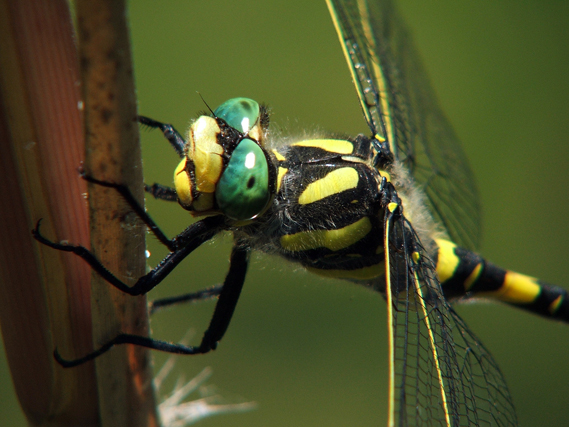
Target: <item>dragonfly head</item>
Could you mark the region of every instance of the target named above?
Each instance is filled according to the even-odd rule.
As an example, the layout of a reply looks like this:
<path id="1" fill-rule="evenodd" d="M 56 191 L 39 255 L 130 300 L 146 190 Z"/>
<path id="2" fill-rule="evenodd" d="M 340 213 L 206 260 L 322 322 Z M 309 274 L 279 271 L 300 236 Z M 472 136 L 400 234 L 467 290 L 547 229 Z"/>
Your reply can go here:
<path id="1" fill-rule="evenodd" d="M 201 115 L 190 127 L 184 157 L 176 169 L 174 175 L 175 188 L 181 205 L 195 216 L 217 214 L 222 214 L 231 219 L 241 221 L 255 218 L 266 210 L 273 196 L 274 166 L 268 153 L 263 146 L 268 124 L 268 113 L 256 101 L 246 98 L 234 98 L 225 102 L 214 111 L 212 116 Z"/>

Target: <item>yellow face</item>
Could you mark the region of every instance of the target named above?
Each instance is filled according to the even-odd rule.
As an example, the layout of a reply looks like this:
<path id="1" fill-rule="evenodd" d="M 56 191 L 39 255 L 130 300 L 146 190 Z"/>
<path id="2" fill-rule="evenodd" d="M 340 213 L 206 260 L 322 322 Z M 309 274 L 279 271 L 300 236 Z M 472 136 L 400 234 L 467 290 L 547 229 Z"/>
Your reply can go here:
<path id="1" fill-rule="evenodd" d="M 185 156 L 176 169 L 174 175 L 175 186 L 180 204 L 194 215 L 221 214 L 238 221 L 248 220 L 256 217 L 267 208 L 272 194 L 270 181 L 274 179 L 271 161 L 262 146 L 264 132 L 263 123 L 268 123 L 268 118 L 255 101 L 244 98 L 235 98 L 227 101 L 213 112 L 213 117 L 201 116 L 191 126 L 188 133 L 188 141 L 184 151 Z"/>
<path id="2" fill-rule="evenodd" d="M 218 137 L 220 130 L 218 123 L 213 117 L 202 116 L 191 125 L 189 132 L 186 156 L 179 164 L 174 173 L 175 188 L 181 205 L 186 209 L 199 214 L 212 211 L 214 207 L 214 195 L 217 183 L 223 171 L 223 164 L 222 157 L 224 153 L 224 148 L 218 144 Z"/>

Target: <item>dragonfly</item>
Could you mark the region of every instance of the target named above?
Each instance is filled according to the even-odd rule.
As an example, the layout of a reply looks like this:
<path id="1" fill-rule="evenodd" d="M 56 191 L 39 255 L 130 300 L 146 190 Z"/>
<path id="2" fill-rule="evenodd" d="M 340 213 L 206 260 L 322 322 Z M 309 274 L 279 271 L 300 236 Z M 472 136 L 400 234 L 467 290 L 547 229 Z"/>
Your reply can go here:
<path id="1" fill-rule="evenodd" d="M 351 69 L 371 136 L 346 140 L 332 138 L 307 145 L 297 144 L 291 149 L 268 151 L 269 162 L 293 171 L 306 164 L 332 163 L 331 170 L 351 169 L 356 171 L 359 179 L 369 173 L 370 194 L 359 193 L 370 204 L 378 203 L 382 207 L 373 213 L 377 222 L 370 225 L 376 240 L 365 241 L 366 251 L 371 244 L 377 253 L 373 256 L 361 251 L 349 253 L 327 247 L 329 253 L 311 255 L 306 240 L 320 242 L 318 235 L 301 238 L 285 248 L 284 256 L 319 274 L 345 278 L 373 288 L 386 296 L 389 314 L 390 346 L 389 425 L 516 425 L 516 416 L 503 377 L 489 353 L 449 305 L 448 300 L 466 298 L 502 289 L 503 282 L 494 277 L 488 279 L 497 289 L 466 287 L 465 282 L 476 285 L 476 275 L 491 270 L 469 250 L 478 244 L 480 218 L 474 179 L 454 134 L 434 101 L 434 97 L 422 77 L 414 52 L 391 4 L 387 2 L 330 2 L 329 6 Z M 221 126 L 219 132 L 234 135 L 223 137 L 230 141 L 249 139 L 261 145 L 266 125 L 263 111 L 255 112 L 248 121 L 259 125 L 258 131 L 242 127 L 233 117 L 246 117 L 241 108 L 229 113 L 235 100 L 215 110 L 213 116 L 230 125 L 227 129 Z M 153 195 L 168 200 L 180 200 L 192 212 L 213 212 L 223 203 L 218 200 L 204 209 L 185 197 L 193 188 L 187 179 L 175 194 L 161 186 L 149 187 Z M 421 214 L 413 213 L 415 187 L 443 234 L 464 249 L 458 249 L 447 239 L 434 240 L 430 224 L 422 232 Z M 545 305 L 554 315 L 562 312 L 565 295 L 562 290 L 526 280 L 531 289 L 549 289 L 552 294 Z M 315 172 L 306 171 L 296 175 L 286 172 L 280 177 L 281 188 L 271 190 L 277 199 L 283 188 L 296 188 L 286 180 L 305 185 L 300 178 L 316 183 Z M 256 214 L 223 213 L 233 221 L 261 220 L 271 208 L 266 202 Z M 259 241 L 240 243 L 231 258 L 236 270 L 246 256 L 239 248 L 262 246 Z M 123 337 L 112 344 L 122 342 L 159 347 L 143 337 Z M 187 172 L 187 159 L 181 147 L 187 142 L 174 139 L 173 147 L 182 153 L 182 171 Z M 331 270 L 325 258 L 335 261 L 348 259 L 342 269 Z M 143 124 L 169 131 L 164 124 L 143 118 Z M 308 231 L 285 232 L 283 223 L 277 225 L 281 238 Z M 338 231 L 338 219 L 335 227 L 320 224 L 319 232 Z M 207 218 L 206 228 L 219 226 L 215 215 Z M 345 191 L 334 188 L 327 197 L 341 198 Z M 300 198 L 293 194 L 282 198 L 299 206 Z M 347 154 L 334 141 L 342 141 L 353 150 Z M 368 259 L 369 266 L 351 260 L 356 255 Z M 207 345 L 215 346 L 220 338 L 218 333 Z M 360 228 L 354 232 L 364 234 L 354 245 L 369 235 Z M 74 246 L 61 247 L 51 243 L 56 249 L 69 250 Z M 236 143 L 225 149 L 233 155 Z M 101 353 L 97 353 L 69 365 L 85 361 Z M 201 346 L 190 352 L 201 352 L 207 348 Z M 229 278 L 244 273 L 230 271 Z M 353 272 L 372 267 L 361 275 Z M 267 182 L 275 182 L 268 172 Z M 160 349 L 182 349 L 165 346 Z M 36 237 L 42 238 L 38 227 Z"/>

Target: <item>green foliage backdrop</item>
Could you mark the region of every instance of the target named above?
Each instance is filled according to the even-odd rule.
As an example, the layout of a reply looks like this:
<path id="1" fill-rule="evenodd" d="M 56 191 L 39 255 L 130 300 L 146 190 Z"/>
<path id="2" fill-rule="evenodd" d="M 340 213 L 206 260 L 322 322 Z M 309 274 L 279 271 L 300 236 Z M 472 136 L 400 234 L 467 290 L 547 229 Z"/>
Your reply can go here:
<path id="1" fill-rule="evenodd" d="M 569 198 L 566 182 L 569 153 L 569 48 L 569 6 L 563 2 L 526 1 L 428 2 L 402 0 L 399 7 L 413 34 L 442 105 L 463 142 L 479 184 L 484 211 L 483 254 L 495 263 L 569 287 L 564 257 L 569 230 L 566 214 Z M 248 96 L 271 106 L 274 126 L 292 133 L 318 129 L 355 134 L 367 131 L 343 56 L 324 2 L 278 1 L 153 2 L 138 0 L 129 4 L 140 113 L 175 125 L 181 132 L 204 106 L 197 90 L 212 108 L 231 97 Z M 230 401 L 256 400 L 259 409 L 246 414 L 226 415 L 205 420 L 201 425 L 306 426 L 383 425 L 386 419 L 386 310 L 382 298 L 347 283 L 318 279 L 268 255 L 255 257 L 232 324 L 216 352 L 204 356 L 180 358 L 175 372 L 190 378 L 209 365 L 215 371 L 209 383 Z M 569 416 L 569 328 L 497 304 L 459 306 L 458 311 L 493 353 L 508 380 L 523 425 L 562 425 Z M 227 237 L 201 248 L 150 296 L 176 295 L 223 280 L 231 241 Z M 214 304 L 205 303 L 157 314 L 152 323 L 154 336 L 178 341 L 190 327 L 195 328 L 197 341 L 207 324 Z M 143 151 L 146 182 L 170 183 L 178 158 L 159 133 L 143 132 Z M 170 236 L 187 226 L 190 216 L 176 205 L 148 200 L 148 210 Z M 8 426 L 24 425 L 15 403 L 6 366 L 1 365 L 0 424 Z M 149 237 L 150 264 L 155 265 L 165 252 Z M 164 361 L 163 355 L 156 355 L 157 366 Z"/>

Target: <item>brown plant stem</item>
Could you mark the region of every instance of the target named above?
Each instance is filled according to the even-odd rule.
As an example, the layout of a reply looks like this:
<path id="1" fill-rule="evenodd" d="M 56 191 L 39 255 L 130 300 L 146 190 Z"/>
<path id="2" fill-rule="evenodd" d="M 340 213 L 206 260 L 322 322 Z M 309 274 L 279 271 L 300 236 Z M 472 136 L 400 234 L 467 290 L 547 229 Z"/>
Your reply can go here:
<path id="1" fill-rule="evenodd" d="M 89 216 L 84 198 L 86 187 L 76 171 L 84 158 L 86 171 L 100 179 L 124 183 L 133 189 L 142 189 L 142 173 L 137 139 L 136 108 L 124 2 L 110 1 L 76 2 L 80 44 L 80 62 L 77 54 L 67 2 L 60 0 L 0 0 L 0 169 L 3 181 L 0 191 L 0 322 L 12 378 L 22 409 L 31 425 L 158 425 L 151 381 L 152 376 L 147 352 L 130 346 L 120 346 L 98 359 L 96 371 L 92 362 L 76 368 L 64 369 L 55 363 L 52 354 L 56 347 L 65 358 L 81 357 L 111 338 L 119 331 L 144 335 L 148 333 L 145 297 L 135 298 L 123 295 L 93 275 L 92 292 L 89 285 L 90 269 L 80 258 L 42 246 L 33 240 L 29 232 L 42 217 L 42 233 L 52 241 L 64 240 L 89 247 L 88 216 L 91 222 L 91 246 L 98 257 L 110 270 L 129 283 L 144 273 L 144 230 L 117 194 L 98 187 L 89 188 Z M 84 144 L 82 118 L 83 105 L 85 117 L 86 149 Z M 134 193 L 142 202 L 142 191 Z"/>
<path id="2" fill-rule="evenodd" d="M 52 354 L 55 347 L 69 355 L 80 355 L 92 350 L 89 269 L 81 260 L 39 245 L 32 239 L 30 231 L 38 219 L 43 218 L 44 232 L 54 240 L 65 239 L 82 244 L 88 244 L 87 208 L 83 197 L 86 187 L 77 174 L 77 167 L 84 156 L 81 113 L 79 109 L 79 70 L 68 6 L 65 1 L 38 1 L 26 0 L 15 2 L 5 0 L 0 3 L 0 156 L 3 184 L 0 188 L 0 222 L 3 226 L 0 235 L 0 319 L 5 348 L 16 392 L 24 413 L 31 425 L 95 425 L 99 422 L 95 373 L 92 365 L 86 365 L 74 370 L 64 370 L 55 363 Z"/>
<path id="3" fill-rule="evenodd" d="M 140 203 L 144 202 L 141 158 L 131 55 L 124 1 L 111 0 L 81 0 L 76 2 L 79 51 L 85 108 L 86 157 L 85 168 L 86 173 L 100 180 L 126 184 Z M 95 361 L 98 381 L 101 426 L 152 426 L 158 424 L 152 382 L 149 351 L 129 344 L 113 349 Z M 145 227 L 115 190 L 89 184 L 89 211 L 92 251 L 107 268 L 128 284 L 132 284 L 145 273 Z M 148 336 L 148 323 L 146 298 L 129 296 L 111 287 L 97 273 L 92 274 L 93 341 L 98 348 L 121 332 Z"/>

